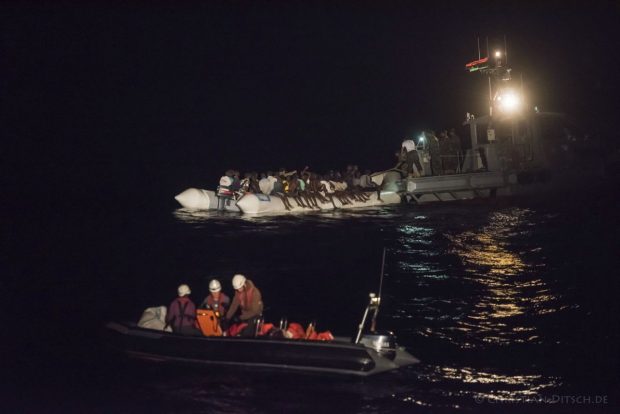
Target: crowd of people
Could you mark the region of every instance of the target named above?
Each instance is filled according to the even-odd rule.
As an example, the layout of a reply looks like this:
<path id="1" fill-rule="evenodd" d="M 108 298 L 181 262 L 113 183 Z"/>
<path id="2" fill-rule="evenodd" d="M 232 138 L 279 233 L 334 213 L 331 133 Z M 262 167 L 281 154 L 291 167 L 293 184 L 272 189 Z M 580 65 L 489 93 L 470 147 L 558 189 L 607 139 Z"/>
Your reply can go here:
<path id="1" fill-rule="evenodd" d="M 315 331 L 315 322 L 310 323 L 305 330 L 301 324 L 292 322 L 283 324 L 277 327 L 270 323 L 264 323 L 263 318 L 264 305 L 261 292 L 252 281 L 241 274 L 235 274 L 232 279 L 232 286 L 235 292 L 232 300 L 223 292 L 220 280 L 212 279 L 209 283 L 209 293 L 197 308 L 190 297 L 191 291 L 187 283 L 177 287 L 177 296 L 170 304 L 166 312 L 164 331 L 170 329 L 175 334 L 190 336 L 229 336 L 252 337 L 265 335 L 274 338 L 304 339 L 311 340 L 334 340 L 333 336 L 330 331 L 320 332 Z M 199 317 L 207 312 L 212 312 L 213 319 L 207 317 L 208 323 Z M 214 329 L 210 327 L 213 321 L 217 325 Z"/>
<path id="2" fill-rule="evenodd" d="M 416 177 L 433 175 L 432 176 L 451 174 L 455 174 L 460 170 L 462 158 L 462 154 L 460 138 L 452 128 L 450 131 L 444 130 L 437 135 L 431 130 L 424 132 L 423 137 L 418 144 L 411 140 L 404 140 L 402 144 L 400 152 L 396 153 L 398 160 L 395 169 L 400 170 L 404 176 L 411 176 Z M 422 165 L 423 161 L 429 165 L 430 171 L 425 170 Z M 423 149 L 424 153 L 421 157 L 417 148 Z"/>
<path id="3" fill-rule="evenodd" d="M 377 184 L 372 181 L 369 169 L 362 174 L 357 165 L 348 165 L 344 173 L 332 170 L 323 175 L 309 171 L 307 166 L 299 172 L 297 170 L 289 171 L 282 167 L 276 172 L 269 171 L 259 174 L 255 172 L 247 172 L 242 180 L 239 170 L 227 170 L 220 180 L 217 195 L 225 197 L 233 197 L 237 194 L 252 193 L 279 197 L 288 211 L 293 207 L 289 198 L 290 196 L 299 207 L 318 209 L 320 203 L 333 202 L 334 196 L 344 205 L 350 204 L 354 201 L 364 202 L 371 199 L 367 192 L 378 190 Z"/>
<path id="4" fill-rule="evenodd" d="M 282 167 L 277 172 L 269 171 L 261 173 L 255 172 L 246 172 L 242 179 L 239 170 L 229 169 L 219 180 L 218 197 L 237 197 L 242 194 L 249 193 L 279 197 L 288 211 L 292 208 L 291 197 L 299 207 L 320 209 L 319 204 L 332 202 L 335 196 L 344 206 L 355 201 L 364 202 L 370 199 L 369 192 L 376 191 L 380 200 L 380 186 L 373 181 L 370 170 L 361 171 L 357 165 L 348 165 L 344 171 L 330 170 L 323 175 L 310 171 L 308 165 L 300 171 L 296 170 L 288 171 Z M 400 171 L 404 177 L 411 176 L 415 177 L 432 175 L 455 174 L 460 170 L 462 155 L 460 138 L 452 128 L 450 131 L 444 130 L 437 135 L 432 131 L 424 131 L 424 139 L 418 145 L 412 140 L 403 141 L 400 152 L 395 153 L 398 160 L 394 170 Z M 428 161 L 430 171 L 423 169 L 422 160 Z M 417 149 L 422 149 L 424 153 L 421 158 Z"/>

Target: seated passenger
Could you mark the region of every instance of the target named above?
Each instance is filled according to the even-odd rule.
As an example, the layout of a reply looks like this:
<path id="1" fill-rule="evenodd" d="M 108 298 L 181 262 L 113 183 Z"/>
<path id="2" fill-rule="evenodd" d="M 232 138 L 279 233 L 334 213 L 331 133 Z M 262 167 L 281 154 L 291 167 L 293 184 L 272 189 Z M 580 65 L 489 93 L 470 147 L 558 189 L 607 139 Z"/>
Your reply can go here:
<path id="1" fill-rule="evenodd" d="M 234 183 L 234 170 L 227 170 L 224 175 L 220 179 L 218 189 L 218 196 L 225 197 L 234 197 L 234 191 L 233 187 Z"/>
<path id="2" fill-rule="evenodd" d="M 335 191 L 343 191 L 347 190 L 348 186 L 347 182 L 346 182 L 341 179 L 338 180 L 330 181 L 333 185 Z"/>
<path id="3" fill-rule="evenodd" d="M 285 191 L 284 183 L 280 176 L 277 175 L 273 177 L 275 178 L 272 194 L 277 193 L 283 194 Z"/>
<path id="4" fill-rule="evenodd" d="M 248 324 L 240 333 L 241 336 L 254 336 L 256 331 L 256 326 L 260 317 L 262 316 L 263 308 L 263 303 L 261 293 L 251 280 L 246 279 L 245 275 L 237 274 L 233 278 L 232 283 L 235 293 L 231 306 L 227 313 L 225 318 L 227 322 L 232 320 L 239 309 L 241 311 L 238 319 L 243 322 Z"/>
<path id="5" fill-rule="evenodd" d="M 331 194 L 335 192 L 335 187 L 332 182 L 332 181 L 327 179 L 327 177 L 323 177 L 326 179 L 321 180 L 320 183 L 321 187 L 321 191 L 327 194 Z"/>
<path id="6" fill-rule="evenodd" d="M 378 186 L 377 185 L 373 180 L 372 182 L 371 174 L 370 170 L 365 170 L 364 174 L 360 177 L 360 187 L 363 189 L 373 189 Z"/>
<path id="7" fill-rule="evenodd" d="M 243 179 L 240 182 L 239 187 L 239 192 L 244 193 L 248 192 L 250 188 L 250 184 L 251 174 L 250 172 L 246 172 Z"/>
<path id="8" fill-rule="evenodd" d="M 277 181 L 277 180 L 273 175 L 271 171 L 269 171 L 265 174 L 263 174 L 263 176 L 259 182 L 259 186 L 262 193 L 268 195 L 272 194 L 274 190 L 274 185 Z"/>
<path id="9" fill-rule="evenodd" d="M 361 174 L 359 169 L 357 165 L 354 165 L 353 168 L 353 174 L 352 187 L 360 187 L 360 182 Z"/>
<path id="10" fill-rule="evenodd" d="M 299 190 L 298 185 L 299 187 L 298 180 L 296 174 L 293 174 L 293 175 L 287 178 L 286 195 L 291 196 L 297 196 Z"/>
<path id="11" fill-rule="evenodd" d="M 250 172 L 248 191 L 255 194 L 258 194 L 262 192 L 259 185 L 258 173 L 256 172 Z"/>
<path id="12" fill-rule="evenodd" d="M 345 183 L 346 183 L 348 188 L 350 188 L 353 186 L 353 182 L 354 174 L 353 165 L 347 165 L 345 172 L 342 178 Z"/>
<path id="13" fill-rule="evenodd" d="M 184 335 L 200 335 L 200 331 L 197 329 L 196 322 L 196 308 L 194 302 L 187 296 L 192 292 L 187 284 L 182 284 L 177 288 L 178 297 L 174 299 L 168 308 L 168 311 L 166 317 L 166 325 L 171 327 L 173 332 Z"/>
<path id="14" fill-rule="evenodd" d="M 230 303 L 229 297 L 221 291 L 221 283 L 216 279 L 212 279 L 209 284 L 209 289 L 210 293 L 203 301 L 200 306 L 200 308 L 213 310 L 217 312 L 222 316 L 226 314 L 226 311 Z"/>
<path id="15" fill-rule="evenodd" d="M 239 191 L 240 187 L 241 189 L 240 172 L 237 170 L 233 170 L 233 177 L 232 175 L 233 182 L 231 186 L 231 189 L 234 191 Z"/>

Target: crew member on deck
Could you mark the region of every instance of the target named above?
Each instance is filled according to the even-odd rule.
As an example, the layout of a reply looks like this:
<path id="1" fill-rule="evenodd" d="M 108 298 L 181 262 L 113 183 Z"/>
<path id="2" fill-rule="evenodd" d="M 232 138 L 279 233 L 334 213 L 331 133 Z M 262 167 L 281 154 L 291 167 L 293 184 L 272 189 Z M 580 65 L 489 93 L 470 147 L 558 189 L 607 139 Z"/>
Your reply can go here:
<path id="1" fill-rule="evenodd" d="M 210 309 L 214 311 L 219 313 L 219 315 L 224 316 L 226 313 L 226 309 L 229 307 L 230 301 L 229 297 L 221 291 L 221 286 L 220 282 L 216 279 L 212 279 L 209 284 L 209 289 L 210 293 L 203 301 L 199 307 L 205 309 Z"/>
<path id="2" fill-rule="evenodd" d="M 171 327 L 173 332 L 184 335 L 200 335 L 200 331 L 196 328 L 196 309 L 195 305 L 188 295 L 192 292 L 187 284 L 182 284 L 177 288 L 178 297 L 174 299 L 168 308 L 168 311 L 166 317 L 166 325 Z"/>
<path id="3" fill-rule="evenodd" d="M 430 158 L 431 168 L 431 172 L 433 176 L 443 175 L 441 164 L 441 159 L 440 144 L 438 139 L 433 131 L 427 131 L 425 134 L 426 140 L 428 144 Z"/>
<path id="4" fill-rule="evenodd" d="M 235 293 L 231 306 L 226 315 L 226 320 L 229 321 L 235 316 L 240 307 L 239 321 L 249 324 L 240 332 L 240 336 L 254 336 L 256 329 L 256 325 L 263 312 L 263 303 L 261 293 L 251 280 L 246 279 L 245 275 L 237 274 L 233 278 L 232 283 Z"/>
<path id="5" fill-rule="evenodd" d="M 398 158 L 398 162 L 395 169 L 400 170 L 402 175 L 405 177 L 409 176 L 418 177 L 423 174 L 423 168 L 421 164 L 419 155 L 414 141 L 405 139 L 401 145 L 401 151 L 396 154 Z"/>

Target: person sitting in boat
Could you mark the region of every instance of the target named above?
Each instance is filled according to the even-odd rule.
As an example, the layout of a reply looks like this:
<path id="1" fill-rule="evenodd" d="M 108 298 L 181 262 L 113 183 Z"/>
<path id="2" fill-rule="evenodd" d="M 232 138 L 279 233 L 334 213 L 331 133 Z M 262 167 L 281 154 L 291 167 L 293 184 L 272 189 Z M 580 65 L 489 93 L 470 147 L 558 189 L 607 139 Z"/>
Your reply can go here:
<path id="1" fill-rule="evenodd" d="M 346 168 L 345 172 L 342 177 L 344 182 L 347 184 L 347 188 L 351 188 L 353 187 L 353 183 L 354 173 L 353 165 L 347 165 Z"/>
<path id="2" fill-rule="evenodd" d="M 235 292 L 231 306 L 226 315 L 225 319 L 227 323 L 231 321 L 239 309 L 240 313 L 238 318 L 241 322 L 248 324 L 240 333 L 241 336 L 254 336 L 256 331 L 256 326 L 260 317 L 262 316 L 263 308 L 263 303 L 261 293 L 251 280 L 246 279 L 245 275 L 239 274 L 235 274 L 232 280 L 232 284 Z"/>
<path id="3" fill-rule="evenodd" d="M 363 176 L 362 174 L 360 178 L 360 182 L 359 186 L 363 189 L 374 189 L 378 186 L 377 185 L 374 181 L 372 181 L 371 175 L 371 171 L 369 170 L 365 170 Z"/>
<path id="4" fill-rule="evenodd" d="M 216 279 L 212 279 L 209 284 L 209 289 L 210 293 L 203 301 L 200 306 L 200 308 L 213 310 L 218 313 L 222 316 L 226 314 L 226 311 L 230 304 L 230 300 L 228 296 L 221 291 L 221 283 Z"/>
<path id="5" fill-rule="evenodd" d="M 233 171 L 233 175 L 232 177 L 233 181 L 231 187 L 232 190 L 235 191 L 239 191 L 241 187 L 240 172 L 237 170 L 231 170 Z"/>
<path id="6" fill-rule="evenodd" d="M 279 193 L 278 194 L 284 193 L 285 189 L 284 185 L 285 185 L 284 181 L 283 180 L 279 174 L 274 175 L 274 179 L 275 177 L 274 186 L 272 191 L 272 195 L 273 194 Z"/>
<path id="7" fill-rule="evenodd" d="M 224 175 L 220 179 L 217 194 L 221 197 L 233 197 L 235 189 L 234 188 L 234 170 L 227 170 Z"/>
<path id="8" fill-rule="evenodd" d="M 249 192 L 250 182 L 251 173 L 250 172 L 246 172 L 243 179 L 241 179 L 240 184 L 240 192 L 243 193 Z"/>
<path id="9" fill-rule="evenodd" d="M 273 193 L 274 189 L 274 185 L 277 181 L 277 179 L 272 175 L 274 174 L 270 171 L 266 172 L 268 173 L 263 173 L 259 182 L 259 187 L 262 193 L 266 195 L 270 195 Z"/>
<path id="10" fill-rule="evenodd" d="M 258 176 L 256 172 L 246 172 L 244 178 L 240 183 L 240 192 L 245 193 L 247 192 L 256 194 L 257 193 L 261 193 L 257 176 Z"/>
<path id="11" fill-rule="evenodd" d="M 259 184 L 258 173 L 256 172 L 251 172 L 250 174 L 249 187 L 248 191 L 255 194 L 260 194 L 261 190 Z"/>
<path id="12" fill-rule="evenodd" d="M 322 180 L 320 180 L 320 185 L 321 191 L 325 194 L 333 194 L 335 191 L 335 187 L 332 183 L 332 181 L 328 179 L 329 175 L 329 174 L 325 176 L 324 176 Z"/>
<path id="13" fill-rule="evenodd" d="M 315 173 L 311 173 L 308 179 L 306 187 L 306 193 L 308 197 L 316 208 L 319 208 L 318 202 L 325 203 L 329 201 L 324 195 L 326 191 L 319 175 Z"/>
<path id="14" fill-rule="evenodd" d="M 200 331 L 197 329 L 196 322 L 196 308 L 194 303 L 188 296 L 192 292 L 187 284 L 181 284 L 177 289 L 178 296 L 172 302 L 168 308 L 168 311 L 166 317 L 166 326 L 170 326 L 172 328 L 173 332 L 184 335 L 200 335 Z"/>
<path id="15" fill-rule="evenodd" d="M 300 184 L 303 181 L 298 178 L 296 174 L 292 174 L 288 179 L 288 190 L 286 196 L 292 197 L 294 199 L 298 206 L 306 208 L 306 207 L 310 207 L 308 201 L 304 202 L 304 197 L 302 194 L 302 190 Z"/>
<path id="16" fill-rule="evenodd" d="M 353 165 L 353 172 L 352 187 L 356 187 L 358 188 L 360 187 L 361 179 L 361 173 L 358 166 L 357 165 Z"/>
<path id="17" fill-rule="evenodd" d="M 288 191 L 288 187 L 289 183 L 286 175 L 287 173 L 282 168 L 279 173 L 275 177 L 276 181 L 274 183 L 274 187 L 271 195 L 281 199 L 284 206 L 287 211 L 291 210 L 292 206 L 286 195 Z"/>

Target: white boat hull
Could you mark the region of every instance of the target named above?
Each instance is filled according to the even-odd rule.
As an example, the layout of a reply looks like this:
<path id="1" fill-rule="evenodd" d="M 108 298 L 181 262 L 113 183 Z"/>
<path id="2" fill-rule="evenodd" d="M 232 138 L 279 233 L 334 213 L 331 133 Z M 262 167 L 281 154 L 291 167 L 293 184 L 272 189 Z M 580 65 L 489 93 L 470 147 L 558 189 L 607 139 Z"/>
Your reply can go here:
<path id="1" fill-rule="evenodd" d="M 394 192 L 382 192 L 380 201 L 376 192 L 366 193 L 370 200 L 363 202 L 353 200 L 348 204 L 343 204 L 336 196 L 332 196 L 332 200 L 323 204 L 317 200 L 318 208 L 314 208 L 304 207 L 298 204 L 293 197 L 287 197 L 291 208 L 287 210 L 281 198 L 277 196 L 270 196 L 262 194 L 256 194 L 248 193 L 243 196 L 237 201 L 237 205 L 242 212 L 249 214 L 274 213 L 289 213 L 319 211 L 324 211 L 338 209 L 347 209 L 378 206 L 393 204 L 398 204 L 402 201 L 400 195 Z"/>
<path id="2" fill-rule="evenodd" d="M 236 199 L 218 197 L 214 191 L 194 188 L 189 188 L 174 197 L 184 208 L 198 210 L 223 210 L 227 211 L 240 212 L 239 208 L 236 205 Z"/>

